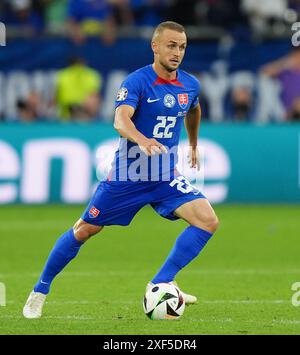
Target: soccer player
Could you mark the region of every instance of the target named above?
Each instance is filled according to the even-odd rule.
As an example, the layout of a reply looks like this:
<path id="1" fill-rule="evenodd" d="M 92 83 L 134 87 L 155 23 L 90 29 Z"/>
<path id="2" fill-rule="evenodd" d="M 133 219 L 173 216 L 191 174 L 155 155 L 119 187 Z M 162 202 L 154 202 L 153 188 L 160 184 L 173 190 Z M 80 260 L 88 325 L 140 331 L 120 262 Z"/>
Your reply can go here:
<path id="1" fill-rule="evenodd" d="M 51 252 L 41 275 L 23 309 L 23 315 L 27 318 L 37 318 L 41 316 L 44 302 L 54 278 L 77 254 L 82 246 L 89 238 L 102 230 L 104 226 L 115 225 L 129 225 L 134 216 L 143 206 L 150 204 L 156 212 L 165 218 L 172 220 L 180 218 L 186 221 L 189 225 L 179 236 L 161 268 L 149 283 L 147 288 L 159 282 L 173 283 L 177 273 L 197 256 L 217 229 L 218 219 L 208 200 L 181 175 L 176 171 L 177 148 L 181 129 L 184 121 L 190 145 L 190 166 L 199 169 L 199 155 L 197 149 L 197 143 L 201 112 L 199 101 L 200 84 L 195 77 L 179 69 L 184 56 L 187 44 L 187 39 L 184 27 L 174 22 L 169 21 L 162 23 L 155 29 L 151 44 L 154 55 L 154 63 L 132 73 L 126 78 L 117 94 L 114 126 L 121 136 L 119 147 L 116 153 L 109 176 L 106 181 L 101 181 L 82 217 L 73 226 L 58 239 Z M 186 304 L 193 304 L 198 300 L 195 296 L 183 293 Z"/>

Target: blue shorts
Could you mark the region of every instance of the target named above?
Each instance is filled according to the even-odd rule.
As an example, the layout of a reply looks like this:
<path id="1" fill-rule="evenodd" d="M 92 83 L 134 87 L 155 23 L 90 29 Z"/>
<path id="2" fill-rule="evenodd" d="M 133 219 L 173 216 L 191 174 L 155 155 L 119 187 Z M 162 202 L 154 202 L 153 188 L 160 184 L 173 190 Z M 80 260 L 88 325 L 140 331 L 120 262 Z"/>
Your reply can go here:
<path id="1" fill-rule="evenodd" d="M 81 218 L 88 223 L 99 226 L 116 225 L 120 225 L 124 226 L 129 225 L 137 212 L 146 205 L 150 204 L 158 214 L 165 218 L 172 220 L 179 219 L 173 213 L 177 208 L 185 203 L 196 199 L 205 197 L 200 191 L 195 188 L 182 176 L 178 176 L 170 181 L 146 182 L 140 181 L 136 182 L 130 181 L 102 181 L 98 186 L 89 204 Z"/>

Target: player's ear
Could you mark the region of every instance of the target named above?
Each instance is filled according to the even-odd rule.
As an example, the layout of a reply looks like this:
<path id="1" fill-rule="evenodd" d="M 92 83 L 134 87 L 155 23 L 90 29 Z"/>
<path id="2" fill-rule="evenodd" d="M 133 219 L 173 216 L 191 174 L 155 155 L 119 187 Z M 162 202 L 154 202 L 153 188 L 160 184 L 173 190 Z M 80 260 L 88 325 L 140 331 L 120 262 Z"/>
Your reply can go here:
<path id="1" fill-rule="evenodd" d="M 152 41 L 151 44 L 152 52 L 153 50 L 154 54 L 157 54 L 158 52 L 158 45 L 156 41 Z"/>

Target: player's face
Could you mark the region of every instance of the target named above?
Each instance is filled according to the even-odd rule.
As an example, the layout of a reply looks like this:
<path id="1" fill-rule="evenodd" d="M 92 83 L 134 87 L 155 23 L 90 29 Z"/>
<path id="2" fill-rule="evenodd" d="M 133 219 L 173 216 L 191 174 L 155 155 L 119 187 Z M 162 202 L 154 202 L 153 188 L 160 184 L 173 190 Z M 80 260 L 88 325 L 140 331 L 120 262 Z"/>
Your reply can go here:
<path id="1" fill-rule="evenodd" d="M 169 72 L 177 70 L 183 59 L 185 52 L 187 41 L 185 33 L 181 33 L 173 30 L 165 29 L 161 34 L 155 43 L 153 43 L 153 48 L 156 59 L 160 64 L 162 66 Z"/>

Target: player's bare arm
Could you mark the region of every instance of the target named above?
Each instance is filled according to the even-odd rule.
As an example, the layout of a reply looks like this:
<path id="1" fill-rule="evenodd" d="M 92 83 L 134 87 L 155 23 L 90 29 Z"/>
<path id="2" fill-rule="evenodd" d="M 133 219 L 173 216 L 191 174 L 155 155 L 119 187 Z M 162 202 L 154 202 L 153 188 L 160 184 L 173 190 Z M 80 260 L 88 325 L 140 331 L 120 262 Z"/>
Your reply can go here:
<path id="1" fill-rule="evenodd" d="M 201 114 L 201 110 L 200 103 L 193 108 L 189 110 L 184 120 L 185 126 L 188 136 L 190 148 L 189 155 L 189 162 L 191 167 L 193 168 L 197 168 L 197 170 L 200 170 L 200 157 L 199 152 L 197 148 L 199 128 L 200 128 Z"/>
<path id="2" fill-rule="evenodd" d="M 141 132 L 137 130 L 132 120 L 135 111 L 133 107 L 129 105 L 120 105 L 116 110 L 114 124 L 114 128 L 119 132 L 121 136 L 128 139 L 133 142 L 137 143 L 142 151 L 148 156 L 154 155 L 156 154 L 167 153 L 166 147 L 159 142 L 153 138 L 148 138 L 141 133 Z"/>

